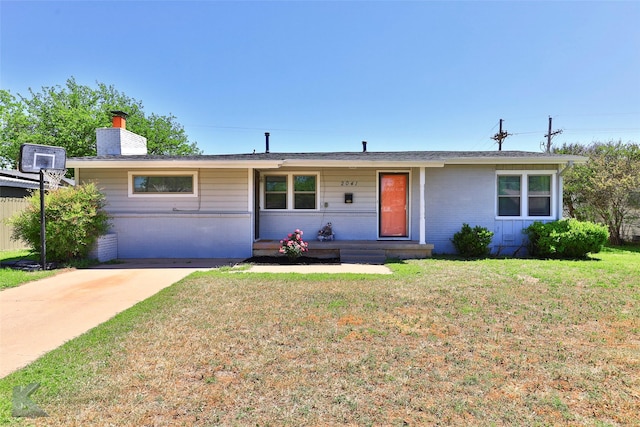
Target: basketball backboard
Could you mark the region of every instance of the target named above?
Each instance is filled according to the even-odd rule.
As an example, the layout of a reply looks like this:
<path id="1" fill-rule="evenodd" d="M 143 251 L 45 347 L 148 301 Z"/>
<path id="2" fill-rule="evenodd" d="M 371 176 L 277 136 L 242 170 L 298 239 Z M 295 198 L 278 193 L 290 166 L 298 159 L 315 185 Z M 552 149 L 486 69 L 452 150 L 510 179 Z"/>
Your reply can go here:
<path id="1" fill-rule="evenodd" d="M 20 172 L 27 173 L 39 173 L 41 169 L 66 169 L 66 150 L 61 147 L 33 144 L 22 144 L 20 150 L 19 164 L 18 165 Z"/>

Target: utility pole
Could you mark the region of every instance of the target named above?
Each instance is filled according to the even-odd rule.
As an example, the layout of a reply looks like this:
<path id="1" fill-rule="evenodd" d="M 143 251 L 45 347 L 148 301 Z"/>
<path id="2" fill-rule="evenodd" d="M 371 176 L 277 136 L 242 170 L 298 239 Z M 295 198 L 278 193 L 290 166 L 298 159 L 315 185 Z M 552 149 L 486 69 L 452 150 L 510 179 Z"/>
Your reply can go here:
<path id="1" fill-rule="evenodd" d="M 545 152 L 550 153 L 551 151 L 551 140 L 553 136 L 557 135 L 562 133 L 562 129 L 558 130 L 552 132 L 552 118 L 550 115 L 549 117 L 548 132 L 545 136 L 547 139 L 546 147 Z"/>
<path id="2" fill-rule="evenodd" d="M 503 119 L 499 119 L 499 132 L 492 137 L 490 138 L 496 140 L 498 143 L 498 151 L 502 151 L 502 143 L 504 139 L 510 135 L 512 135 L 503 130 Z"/>

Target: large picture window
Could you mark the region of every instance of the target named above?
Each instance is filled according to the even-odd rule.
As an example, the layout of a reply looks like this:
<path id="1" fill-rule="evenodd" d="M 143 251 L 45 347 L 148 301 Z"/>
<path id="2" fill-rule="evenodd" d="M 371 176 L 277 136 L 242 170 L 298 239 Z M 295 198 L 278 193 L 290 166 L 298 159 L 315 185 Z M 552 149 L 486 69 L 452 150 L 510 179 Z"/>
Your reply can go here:
<path id="1" fill-rule="evenodd" d="M 300 173 L 290 173 L 292 174 L 270 175 L 266 175 L 264 181 L 264 208 L 269 209 L 288 210 L 286 209 L 301 210 L 313 210 L 317 209 L 317 193 L 318 179 L 316 174 Z"/>
<path id="2" fill-rule="evenodd" d="M 197 196 L 197 172 L 193 171 L 179 172 L 157 172 L 129 172 L 128 177 L 129 196 L 133 197 L 140 196 L 151 196 L 190 197 Z"/>
<path id="3" fill-rule="evenodd" d="M 553 196 L 552 196 L 555 177 L 554 173 L 548 172 L 521 172 L 517 173 L 511 173 L 499 174 L 497 177 L 497 216 L 502 217 L 530 217 L 534 218 L 543 217 L 551 217 L 553 210 Z"/>

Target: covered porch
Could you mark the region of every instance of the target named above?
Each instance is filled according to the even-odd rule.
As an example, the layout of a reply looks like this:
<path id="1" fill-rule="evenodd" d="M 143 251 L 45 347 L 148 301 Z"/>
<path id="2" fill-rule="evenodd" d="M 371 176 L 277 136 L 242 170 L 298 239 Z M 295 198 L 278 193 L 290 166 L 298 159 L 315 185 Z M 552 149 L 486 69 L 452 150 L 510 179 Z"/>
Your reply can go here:
<path id="1" fill-rule="evenodd" d="M 319 241 L 309 240 L 308 245 L 308 252 L 305 256 L 322 259 L 337 258 L 344 263 L 358 263 L 381 264 L 387 259 L 419 259 L 431 257 L 434 246 L 433 244 L 422 244 L 417 241 L 379 240 L 349 240 Z M 253 256 L 283 256 L 278 252 L 281 244 L 277 240 L 260 240 L 253 243 Z"/>

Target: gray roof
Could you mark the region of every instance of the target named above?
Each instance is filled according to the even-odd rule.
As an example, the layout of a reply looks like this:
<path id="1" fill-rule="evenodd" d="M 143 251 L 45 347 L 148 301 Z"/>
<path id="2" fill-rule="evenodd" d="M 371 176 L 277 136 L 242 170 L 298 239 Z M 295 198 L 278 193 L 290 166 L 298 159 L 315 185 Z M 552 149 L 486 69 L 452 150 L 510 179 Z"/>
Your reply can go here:
<path id="1" fill-rule="evenodd" d="M 39 188 L 40 177 L 39 173 L 24 173 L 17 170 L 0 169 L 0 185 L 8 187 L 35 189 Z M 63 185 L 74 185 L 73 179 L 63 178 Z M 48 180 L 45 176 L 45 182 L 48 183 Z"/>
<path id="2" fill-rule="evenodd" d="M 31 189 L 35 189 L 39 188 L 39 174 L 29 174 L 20 172 L 16 170 L 12 170 L 0 169 L 0 186 L 7 187 L 24 188 Z"/>

